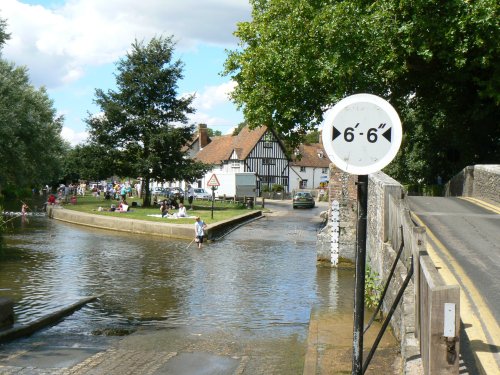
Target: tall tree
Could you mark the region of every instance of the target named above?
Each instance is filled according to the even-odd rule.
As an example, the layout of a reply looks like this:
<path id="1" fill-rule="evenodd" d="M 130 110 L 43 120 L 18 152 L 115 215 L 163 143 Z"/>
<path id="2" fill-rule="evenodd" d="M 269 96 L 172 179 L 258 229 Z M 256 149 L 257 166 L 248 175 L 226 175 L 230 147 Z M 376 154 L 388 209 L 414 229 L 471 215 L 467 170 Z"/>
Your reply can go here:
<path id="1" fill-rule="evenodd" d="M 101 181 L 113 175 L 116 170 L 120 170 L 122 162 L 121 157 L 121 153 L 115 149 L 91 143 L 81 145 L 77 145 L 67 152 L 64 164 L 64 179 L 74 181 L 81 179 L 86 180 Z M 129 175 L 127 172 L 125 175 Z"/>
<path id="2" fill-rule="evenodd" d="M 134 177 L 142 177 L 148 182 L 152 179 L 163 180 L 192 180 L 203 175 L 207 167 L 188 158 L 186 152 L 182 150 L 191 138 L 195 126 L 187 126 L 187 115 L 194 112 L 192 106 L 193 96 L 177 97 L 177 81 L 183 78 L 182 69 L 184 64 L 179 60 L 173 61 L 174 43 L 171 37 L 154 38 L 146 45 L 135 40 L 129 53 L 117 63 L 116 85 L 117 91 L 110 90 L 106 93 L 97 88 L 95 95 L 95 101 L 102 111 L 102 115 L 88 117 L 87 121 L 91 140 L 95 143 L 118 151 L 121 159 L 116 174 L 129 174 L 135 173 Z M 151 197 L 149 184 L 145 183 L 144 207 L 150 205 Z"/>
<path id="3" fill-rule="evenodd" d="M 42 184 L 57 181 L 60 176 L 64 147 L 64 143 L 60 135 L 62 127 L 63 118 L 57 116 L 52 102 L 49 98 L 44 88 L 36 89 L 30 84 L 26 67 L 17 67 L 0 59 L 0 186 L 10 185 L 18 188 L 38 186 Z"/>
<path id="4" fill-rule="evenodd" d="M 291 0 L 250 0 L 253 7 L 253 21 L 240 23 L 235 34 L 240 40 L 240 49 L 229 52 L 225 65 L 225 74 L 231 76 L 238 83 L 232 95 L 233 101 L 244 110 L 245 120 L 252 126 L 269 125 L 296 144 L 309 131 L 315 129 L 323 121 L 323 112 L 347 95 L 366 92 L 385 97 L 398 111 L 403 121 L 404 135 L 401 151 L 387 171 L 403 182 L 421 178 L 430 183 L 438 175 L 446 179 L 468 164 L 498 162 L 500 158 L 500 128 L 497 120 L 500 116 L 499 6 L 496 0 L 469 1 L 457 0 L 436 3 L 425 0 L 384 0 L 375 2 L 360 0 L 331 1 Z"/>
<path id="5" fill-rule="evenodd" d="M 209 128 L 208 127 L 207 132 L 208 136 L 211 137 L 218 136 L 222 136 L 222 132 L 220 130 L 216 130 Z"/>

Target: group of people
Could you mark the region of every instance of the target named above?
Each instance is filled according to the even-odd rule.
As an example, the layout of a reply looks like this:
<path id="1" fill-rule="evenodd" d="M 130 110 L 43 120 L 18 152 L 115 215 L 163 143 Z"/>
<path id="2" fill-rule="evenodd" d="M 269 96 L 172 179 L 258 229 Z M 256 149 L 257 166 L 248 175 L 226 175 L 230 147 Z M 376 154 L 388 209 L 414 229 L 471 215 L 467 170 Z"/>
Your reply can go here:
<path id="1" fill-rule="evenodd" d="M 175 208 L 175 206 L 169 204 L 167 200 L 165 200 L 160 202 L 160 211 L 162 218 L 165 217 L 174 217 L 179 218 L 188 217 L 186 210 L 186 207 L 181 203 L 178 204 L 178 211 L 177 213 L 173 213 L 169 212 L 169 209 Z"/>
<path id="2" fill-rule="evenodd" d="M 161 216 L 162 217 L 188 218 L 187 210 L 180 198 L 180 204 L 174 199 L 165 199 L 159 203 Z M 106 193 L 121 200 L 117 207 L 114 203 L 107 211 L 114 212 L 126 212 L 129 210 L 129 206 L 125 198 L 131 194 L 130 185 L 121 184 L 113 186 Z M 196 216 L 194 225 L 195 235 L 194 241 L 196 242 L 199 249 L 201 249 L 205 236 L 205 231 L 207 227 L 206 223 L 198 216 Z M 64 201 L 67 196 L 71 194 L 71 188 L 75 188 L 77 187 L 61 185 L 58 190 L 58 198 L 53 194 L 49 195 L 47 202 L 48 205 L 54 205 Z M 189 185 L 187 195 L 191 211 L 193 209 L 194 191 L 191 185 Z M 22 212 L 25 215 L 29 206 L 23 203 Z M 98 196 L 100 192 L 99 188 L 95 188 L 94 195 Z M 171 213 L 168 211 L 176 208 L 177 212 Z M 99 211 L 104 211 L 103 207 L 99 207 Z"/>

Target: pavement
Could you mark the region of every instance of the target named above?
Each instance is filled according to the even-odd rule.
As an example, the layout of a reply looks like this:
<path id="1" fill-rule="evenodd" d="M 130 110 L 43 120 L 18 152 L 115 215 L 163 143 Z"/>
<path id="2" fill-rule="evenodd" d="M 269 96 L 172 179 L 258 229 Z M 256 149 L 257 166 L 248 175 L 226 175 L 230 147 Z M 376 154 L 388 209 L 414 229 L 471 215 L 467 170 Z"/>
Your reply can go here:
<path id="1" fill-rule="evenodd" d="M 145 327 L 125 337 L 111 337 L 93 336 L 86 338 L 69 338 L 62 342 L 54 342 L 49 335 L 44 335 L 3 347 L 0 353 L 0 375 L 137 375 L 185 374 L 194 375 L 299 374 L 310 375 L 350 374 L 352 359 L 352 316 L 335 315 L 330 312 L 313 310 L 311 316 L 305 354 L 293 343 L 271 341 L 257 337 L 255 342 L 244 341 L 221 332 L 199 333 L 189 328 L 162 329 Z M 384 336 L 365 374 L 401 374 L 401 359 L 399 353 L 399 345 L 389 330 Z M 370 348 L 379 329 L 378 322 L 365 335 L 365 348 Z M 288 358 L 283 360 L 283 351 Z"/>

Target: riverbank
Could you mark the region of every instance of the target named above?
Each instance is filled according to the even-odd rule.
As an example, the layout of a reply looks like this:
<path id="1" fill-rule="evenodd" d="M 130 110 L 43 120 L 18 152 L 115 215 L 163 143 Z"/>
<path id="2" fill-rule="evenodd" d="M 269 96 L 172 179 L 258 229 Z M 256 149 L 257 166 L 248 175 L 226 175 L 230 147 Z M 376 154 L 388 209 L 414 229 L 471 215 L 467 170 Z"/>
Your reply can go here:
<path id="1" fill-rule="evenodd" d="M 139 234 L 143 234 L 174 238 L 191 240 L 194 235 L 194 219 L 192 224 L 161 223 L 123 217 L 105 216 L 92 214 L 66 209 L 60 206 L 47 206 L 47 213 L 49 218 L 69 223 L 102 229 Z M 211 240 L 219 237 L 236 225 L 251 219 L 262 216 L 262 211 L 258 210 L 243 214 L 229 219 L 214 223 L 208 225 L 206 232 L 207 239 Z"/>

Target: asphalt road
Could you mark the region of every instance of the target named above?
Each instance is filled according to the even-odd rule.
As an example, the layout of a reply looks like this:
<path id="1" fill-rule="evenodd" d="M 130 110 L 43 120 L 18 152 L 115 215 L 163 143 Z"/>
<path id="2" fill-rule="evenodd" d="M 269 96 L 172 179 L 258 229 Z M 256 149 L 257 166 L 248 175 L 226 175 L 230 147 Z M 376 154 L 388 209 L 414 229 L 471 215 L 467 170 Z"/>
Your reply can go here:
<path id="1" fill-rule="evenodd" d="M 500 332 L 499 328 L 500 318 L 500 273 L 500 207 L 483 202 L 451 197 L 408 197 L 411 210 L 427 228 L 428 238 L 428 250 L 445 281 L 458 283 L 461 288 L 461 303 L 460 307 L 462 322 L 473 350 L 488 363 L 483 365 L 487 374 L 500 372 Z M 489 359 L 485 358 L 487 354 L 491 355 Z"/>

